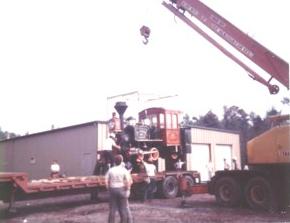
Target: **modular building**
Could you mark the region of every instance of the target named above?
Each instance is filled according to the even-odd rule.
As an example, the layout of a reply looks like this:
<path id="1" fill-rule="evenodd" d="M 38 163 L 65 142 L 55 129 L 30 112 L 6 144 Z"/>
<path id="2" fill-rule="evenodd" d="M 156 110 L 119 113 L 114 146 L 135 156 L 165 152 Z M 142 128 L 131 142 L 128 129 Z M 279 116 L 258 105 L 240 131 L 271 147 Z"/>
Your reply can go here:
<path id="1" fill-rule="evenodd" d="M 237 168 L 241 168 L 240 140 L 239 134 L 235 132 L 225 131 L 217 129 L 204 128 L 200 127 L 196 127 L 190 129 L 187 134 L 188 136 L 186 140 L 186 164 L 187 170 L 196 170 L 200 172 L 202 181 L 207 181 L 214 175 L 215 171 L 222 170 L 226 168 L 232 169 Z M 234 162 L 236 162 L 236 167 L 234 166 Z"/>
<path id="2" fill-rule="evenodd" d="M 96 121 L 72 126 L 19 137 L 8 139 L 0 142 L 0 172 L 27 172 L 31 180 L 32 179 L 48 178 L 50 174 L 50 165 L 53 160 L 57 160 L 60 165 L 60 173 L 69 176 L 81 176 L 92 175 L 95 167 L 97 150 L 101 148 L 107 133 L 107 124 L 103 121 Z"/>

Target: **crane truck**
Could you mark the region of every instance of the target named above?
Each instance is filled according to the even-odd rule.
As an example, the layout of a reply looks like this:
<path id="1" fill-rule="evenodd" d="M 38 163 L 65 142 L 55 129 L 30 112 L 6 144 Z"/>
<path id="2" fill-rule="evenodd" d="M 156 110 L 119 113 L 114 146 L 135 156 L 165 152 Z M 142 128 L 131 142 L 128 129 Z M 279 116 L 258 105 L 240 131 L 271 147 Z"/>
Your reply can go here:
<path id="1" fill-rule="evenodd" d="M 267 210 L 284 209 L 289 205 L 290 195 L 290 127 L 288 122 L 288 125 L 279 125 L 257 137 L 249 141 L 247 145 L 247 154 L 249 170 L 216 171 L 215 175 L 208 183 L 208 192 L 216 197 L 217 202 L 221 205 L 231 207 L 238 206 L 245 203 L 253 209 L 263 209 Z M 223 53 L 243 68 L 249 73 L 250 77 L 268 87 L 271 94 L 277 94 L 279 91 L 279 87 L 269 82 L 274 78 L 289 90 L 289 67 L 288 63 L 243 32 L 213 10 L 198 0 L 169 0 L 171 1 L 162 3 L 167 9 L 201 35 Z M 270 74 L 270 79 L 266 80 L 221 45 L 192 21 L 187 15 L 193 16 L 246 57 Z M 285 116 L 272 118 L 276 121 L 284 121 L 289 118 L 289 114 Z"/>
<path id="2" fill-rule="evenodd" d="M 249 141 L 247 147 L 248 162 L 249 170 L 233 170 L 217 171 L 207 184 L 200 181 L 200 174 L 196 171 L 174 171 L 169 169 L 156 175 L 160 191 L 165 198 L 173 198 L 180 192 L 188 195 L 194 193 L 209 193 L 215 195 L 217 202 L 224 206 L 232 207 L 247 203 L 251 208 L 271 210 L 286 208 L 290 201 L 290 126 L 279 124 L 272 129 Z M 163 5 L 203 36 L 226 55 L 245 69 L 253 79 L 267 86 L 272 94 L 278 93 L 279 87 L 270 83 L 273 77 L 289 89 L 289 64 L 243 33 L 226 20 L 198 0 L 171 0 L 169 4 L 163 1 Z M 139 148 L 156 161 L 160 155 L 170 164 L 171 151 L 182 151 L 186 137 L 183 130 L 178 127 L 178 112 L 161 108 L 149 108 L 139 113 L 140 121 L 149 118 L 154 126 L 150 127 L 140 124 L 122 129 L 121 124 L 120 141 L 127 152 L 134 156 L 137 151 L 130 149 Z M 28 199 L 32 197 L 41 197 L 74 193 L 90 192 L 100 189 L 104 189 L 104 176 L 70 177 L 62 179 L 29 182 L 27 173 L 0 173 L 0 189 L 5 192 L 0 194 L 0 199 L 10 203 L 11 208 L 15 200 L 22 199 Z M 230 53 L 195 25 L 191 20 L 186 17 L 185 12 L 195 17 L 227 41 L 234 47 L 254 62 L 270 73 L 271 78 L 267 81 Z M 138 184 L 143 182 L 146 176 L 138 173 L 132 173 L 134 184 L 138 190 Z M 116 108 L 121 118 L 127 107 L 124 103 L 117 103 Z M 151 31 L 145 27 L 140 32 L 146 39 L 146 45 Z M 285 121 L 290 115 L 272 118 L 275 121 Z"/>

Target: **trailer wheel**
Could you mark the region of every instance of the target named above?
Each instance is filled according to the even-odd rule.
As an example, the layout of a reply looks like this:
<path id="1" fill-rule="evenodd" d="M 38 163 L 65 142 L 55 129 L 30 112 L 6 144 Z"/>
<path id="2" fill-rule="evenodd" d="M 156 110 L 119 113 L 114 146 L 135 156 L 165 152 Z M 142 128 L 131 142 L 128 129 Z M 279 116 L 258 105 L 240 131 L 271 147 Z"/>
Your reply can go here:
<path id="1" fill-rule="evenodd" d="M 192 195 L 191 188 L 194 186 L 195 182 L 192 176 L 189 175 L 185 175 L 180 179 L 179 184 L 180 195 L 186 196 L 190 196 Z"/>
<path id="2" fill-rule="evenodd" d="M 271 185 L 265 178 L 261 177 L 255 177 L 251 179 L 250 179 L 246 185 L 245 190 L 245 197 L 248 205 L 253 209 L 260 210 L 275 211 L 277 207 L 276 202 L 274 198 L 274 193 L 272 189 Z"/>
<path id="3" fill-rule="evenodd" d="M 163 197 L 168 198 L 174 198 L 176 197 L 179 190 L 178 184 L 178 180 L 173 176 L 167 176 L 163 181 L 161 190 Z"/>
<path id="4" fill-rule="evenodd" d="M 218 204 L 224 206 L 228 207 L 232 207 L 237 206 L 242 203 L 242 191 L 240 186 L 236 180 L 234 178 L 230 177 L 220 177 L 222 178 L 218 179 L 216 183 L 214 188 L 216 200 Z"/>

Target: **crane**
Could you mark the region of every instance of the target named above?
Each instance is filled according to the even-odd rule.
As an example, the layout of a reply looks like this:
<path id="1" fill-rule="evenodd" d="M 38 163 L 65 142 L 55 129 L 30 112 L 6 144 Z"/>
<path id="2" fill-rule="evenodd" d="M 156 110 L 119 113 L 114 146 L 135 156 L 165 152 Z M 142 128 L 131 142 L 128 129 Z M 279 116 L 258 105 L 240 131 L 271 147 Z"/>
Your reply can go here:
<path id="1" fill-rule="evenodd" d="M 201 35 L 223 53 L 244 69 L 245 69 L 251 78 L 268 87 L 271 94 L 277 94 L 279 91 L 279 86 L 270 83 L 273 78 L 275 79 L 283 85 L 289 90 L 289 64 L 281 58 L 262 45 L 235 26 L 216 12 L 198 0 L 169 0 L 169 2 L 163 1 L 162 4 L 164 6 L 176 16 Z M 225 48 L 208 34 L 196 25 L 191 19 L 186 16 L 186 13 L 194 17 L 206 26 L 246 57 L 254 63 L 270 74 L 270 78 L 267 80 L 239 59 Z M 144 29 L 140 32 L 146 39 L 146 44 L 147 44 L 149 35 Z"/>

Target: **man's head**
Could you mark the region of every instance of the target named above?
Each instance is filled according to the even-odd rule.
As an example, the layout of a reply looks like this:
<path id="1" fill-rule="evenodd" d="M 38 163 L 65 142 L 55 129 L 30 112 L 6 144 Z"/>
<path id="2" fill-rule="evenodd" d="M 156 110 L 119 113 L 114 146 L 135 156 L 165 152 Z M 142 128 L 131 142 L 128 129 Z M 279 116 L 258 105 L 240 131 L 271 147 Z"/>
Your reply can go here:
<path id="1" fill-rule="evenodd" d="M 115 136 L 115 133 L 110 133 L 109 136 L 111 138 L 115 138 L 116 134 Z"/>
<path id="2" fill-rule="evenodd" d="M 114 157 L 114 161 L 117 166 L 121 164 L 123 161 L 123 156 L 119 154 Z"/>

